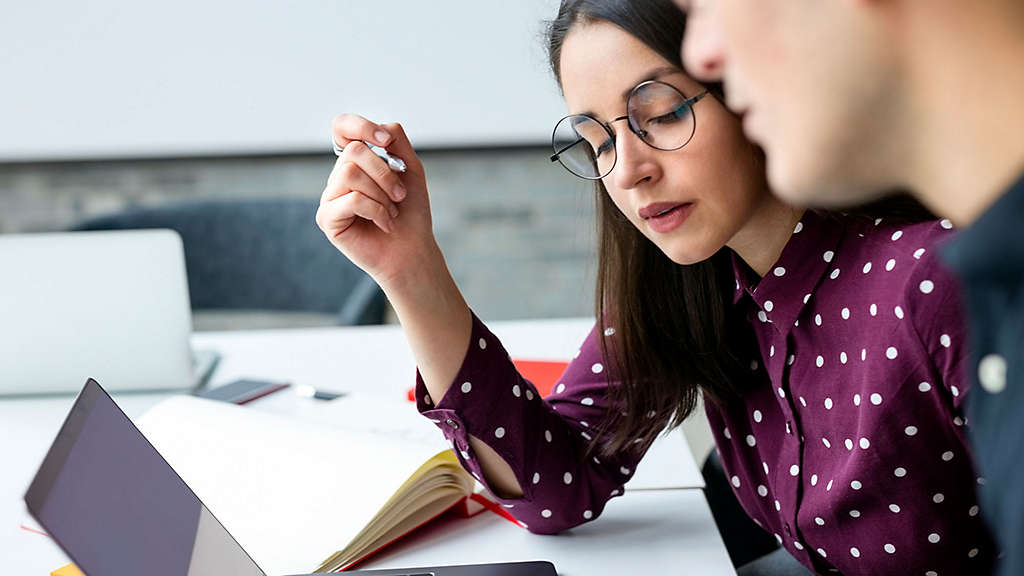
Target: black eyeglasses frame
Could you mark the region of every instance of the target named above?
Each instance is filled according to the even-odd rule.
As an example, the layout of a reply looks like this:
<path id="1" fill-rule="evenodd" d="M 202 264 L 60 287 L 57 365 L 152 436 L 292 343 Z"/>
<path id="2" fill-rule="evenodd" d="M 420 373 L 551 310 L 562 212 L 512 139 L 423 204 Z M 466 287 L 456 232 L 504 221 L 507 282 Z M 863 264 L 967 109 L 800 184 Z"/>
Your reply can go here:
<path id="1" fill-rule="evenodd" d="M 565 169 L 575 176 L 588 180 L 600 180 L 612 172 L 617 163 L 617 156 L 605 174 L 596 176 L 586 176 L 578 174 L 560 161 L 561 154 L 584 140 L 582 137 L 560 149 L 555 149 L 554 140 L 559 125 L 569 117 L 585 117 L 602 126 L 614 145 L 617 138 L 610 125 L 625 119 L 630 130 L 635 135 L 645 144 L 656 150 L 665 151 L 672 151 L 680 149 L 691 141 L 696 129 L 696 113 L 693 107 L 698 102 L 708 95 L 711 91 L 707 90 L 687 99 L 682 91 L 671 84 L 657 80 L 648 80 L 637 85 L 630 92 L 626 101 L 628 110 L 628 103 L 636 92 L 646 86 L 653 84 L 660 84 L 668 87 L 680 94 L 684 98 L 679 107 L 688 106 L 693 117 L 694 125 L 690 134 L 681 145 L 671 148 L 660 148 L 648 142 L 645 137 L 647 132 L 637 126 L 634 119 L 628 114 L 615 118 L 607 122 L 602 122 L 588 114 L 568 114 L 557 121 L 552 132 L 552 148 L 554 152 L 549 158 L 551 162 L 559 161 Z"/>

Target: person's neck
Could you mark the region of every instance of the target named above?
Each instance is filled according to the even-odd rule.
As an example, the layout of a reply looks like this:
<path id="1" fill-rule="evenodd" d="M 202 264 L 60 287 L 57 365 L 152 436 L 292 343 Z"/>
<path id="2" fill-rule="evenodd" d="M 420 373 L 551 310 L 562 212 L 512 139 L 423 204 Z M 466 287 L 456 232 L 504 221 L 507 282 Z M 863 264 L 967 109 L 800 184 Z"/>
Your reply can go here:
<path id="1" fill-rule="evenodd" d="M 1024 33 L 1019 24 L 1024 13 L 996 15 L 993 10 L 1014 10 L 1008 2 L 960 2 L 955 24 L 951 14 L 926 16 L 919 13 L 912 19 L 920 23 L 908 35 L 909 68 L 907 109 L 912 114 L 910 143 L 914 152 L 910 165 L 909 184 L 925 205 L 961 227 L 970 226 L 989 208 L 1024 171 Z M 926 12 L 933 8 L 921 6 Z"/>
<path id="2" fill-rule="evenodd" d="M 764 277 L 777 261 L 793 233 L 796 225 L 806 210 L 780 202 L 773 194 L 767 194 L 748 221 L 727 244 L 759 277 Z"/>

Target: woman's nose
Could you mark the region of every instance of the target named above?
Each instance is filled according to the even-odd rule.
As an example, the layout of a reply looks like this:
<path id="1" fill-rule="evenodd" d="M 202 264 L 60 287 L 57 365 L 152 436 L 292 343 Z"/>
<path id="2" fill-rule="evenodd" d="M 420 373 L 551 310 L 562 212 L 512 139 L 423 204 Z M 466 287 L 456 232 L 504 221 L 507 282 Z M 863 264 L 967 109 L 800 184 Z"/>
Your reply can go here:
<path id="1" fill-rule="evenodd" d="M 617 163 L 612 172 L 615 186 L 620 189 L 626 190 L 635 188 L 643 182 L 654 180 L 657 175 L 658 167 L 652 156 L 656 151 L 645 143 L 636 133 L 623 126 L 616 140 Z"/>

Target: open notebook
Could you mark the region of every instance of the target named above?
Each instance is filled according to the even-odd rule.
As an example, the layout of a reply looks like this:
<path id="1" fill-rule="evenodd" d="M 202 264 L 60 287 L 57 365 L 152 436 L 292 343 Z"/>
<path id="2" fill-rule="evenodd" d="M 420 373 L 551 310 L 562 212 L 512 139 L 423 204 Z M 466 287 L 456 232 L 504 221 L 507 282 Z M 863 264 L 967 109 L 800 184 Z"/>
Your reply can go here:
<path id="1" fill-rule="evenodd" d="M 429 438 L 373 434 L 355 429 L 282 418 L 272 414 L 230 404 L 181 395 L 162 402 L 143 415 L 137 423 L 142 432 L 253 559 L 268 572 L 277 574 L 332 571 L 347 568 L 445 511 L 464 503 L 463 513 L 470 512 L 468 499 L 478 484 L 460 465 L 444 438 L 433 429 Z"/>

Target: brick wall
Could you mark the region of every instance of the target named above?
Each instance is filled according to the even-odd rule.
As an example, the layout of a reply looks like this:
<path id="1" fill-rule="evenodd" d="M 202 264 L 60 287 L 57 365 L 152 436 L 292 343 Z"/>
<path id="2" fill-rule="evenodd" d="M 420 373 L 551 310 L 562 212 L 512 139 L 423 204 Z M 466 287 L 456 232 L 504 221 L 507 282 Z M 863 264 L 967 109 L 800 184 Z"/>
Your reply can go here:
<path id="1" fill-rule="evenodd" d="M 421 154 L 428 174 L 435 232 L 457 282 L 474 310 L 485 320 L 591 315 L 592 306 L 594 259 L 592 188 L 548 161 L 545 148 L 471 151 L 426 151 Z M 137 205 L 148 205 L 193 198 L 319 197 L 333 162 L 333 155 L 306 156 L 13 164 L 0 164 L 0 233 L 60 230 L 81 219 Z"/>

